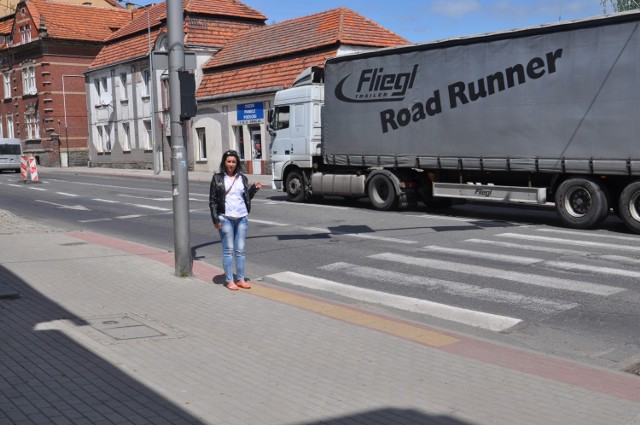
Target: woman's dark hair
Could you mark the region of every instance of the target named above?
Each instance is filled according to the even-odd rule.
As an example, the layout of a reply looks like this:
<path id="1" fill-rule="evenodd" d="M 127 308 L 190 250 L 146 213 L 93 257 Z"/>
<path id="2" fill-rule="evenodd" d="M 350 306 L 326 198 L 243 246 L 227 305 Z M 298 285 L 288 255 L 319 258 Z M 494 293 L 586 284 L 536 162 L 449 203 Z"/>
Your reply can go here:
<path id="1" fill-rule="evenodd" d="M 237 151 L 233 150 L 228 150 L 223 153 L 222 159 L 220 165 L 220 173 L 226 173 L 225 166 L 226 159 L 231 156 L 235 157 L 237 165 L 236 166 L 236 170 L 235 168 L 234 173 L 240 172 L 243 173 L 245 172 L 242 161 L 241 161 Z"/>

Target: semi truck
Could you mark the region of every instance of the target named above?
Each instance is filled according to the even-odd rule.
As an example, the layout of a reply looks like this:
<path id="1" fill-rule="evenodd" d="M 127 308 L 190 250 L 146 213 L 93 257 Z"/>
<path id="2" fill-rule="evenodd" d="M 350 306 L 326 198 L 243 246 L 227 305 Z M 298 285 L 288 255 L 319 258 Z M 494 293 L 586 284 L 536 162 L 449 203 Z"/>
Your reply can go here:
<path id="1" fill-rule="evenodd" d="M 288 200 L 301 203 L 325 195 L 353 198 L 368 198 L 375 209 L 403 208 L 420 201 L 428 205 L 459 199 L 532 204 L 554 203 L 559 218 L 567 227 L 589 229 L 601 223 L 613 211 L 631 230 L 640 234 L 640 12 L 629 12 L 512 30 L 381 49 L 331 58 L 321 67 L 308 69 L 300 75 L 292 87 L 277 92 L 269 115 L 270 149 L 274 187 L 287 193 Z"/>

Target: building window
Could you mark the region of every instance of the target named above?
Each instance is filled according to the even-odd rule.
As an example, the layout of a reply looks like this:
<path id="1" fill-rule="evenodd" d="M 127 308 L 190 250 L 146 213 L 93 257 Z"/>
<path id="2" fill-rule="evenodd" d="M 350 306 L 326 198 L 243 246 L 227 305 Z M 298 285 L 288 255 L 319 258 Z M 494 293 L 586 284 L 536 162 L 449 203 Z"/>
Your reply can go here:
<path id="1" fill-rule="evenodd" d="M 4 98 L 11 98 L 11 83 L 10 76 L 9 72 L 5 72 L 3 73 L 4 93 Z"/>
<path id="2" fill-rule="evenodd" d="M 206 138 L 205 129 L 203 128 L 197 128 L 196 130 L 198 142 L 198 152 L 199 160 L 202 161 L 206 161 L 207 159 L 207 151 Z"/>
<path id="3" fill-rule="evenodd" d="M 122 142 L 121 143 L 123 152 L 124 151 L 130 151 L 131 149 L 130 136 L 130 128 L 129 123 L 122 123 L 122 139 L 121 137 Z"/>
<path id="4" fill-rule="evenodd" d="M 170 97 L 169 82 L 168 78 L 164 78 L 161 80 L 162 94 L 162 106 L 163 110 L 169 110 L 170 108 Z"/>
<path id="5" fill-rule="evenodd" d="M 149 69 L 145 69 L 141 71 L 142 75 L 143 90 L 142 95 L 146 97 L 150 96 L 150 73 Z"/>
<path id="6" fill-rule="evenodd" d="M 111 144 L 109 127 L 105 125 L 99 125 L 96 127 L 97 131 L 98 137 L 97 141 L 98 145 L 97 147 L 99 152 L 111 152 Z"/>
<path id="7" fill-rule="evenodd" d="M 15 137 L 14 128 L 14 123 L 13 116 L 11 115 L 7 115 L 7 138 L 13 138 Z"/>
<path id="8" fill-rule="evenodd" d="M 127 73 L 121 73 L 120 76 L 120 101 L 124 101 L 128 100 L 127 87 Z"/>
<path id="9" fill-rule="evenodd" d="M 0 117 L 0 137 L 4 137 L 3 124 L 3 120 L 1 116 Z"/>
<path id="10" fill-rule="evenodd" d="M 38 115 L 37 113 L 28 113 L 24 115 L 27 128 L 27 139 L 31 140 L 40 139 L 40 133 Z"/>
<path id="11" fill-rule="evenodd" d="M 94 80 L 94 86 L 97 94 L 98 100 L 103 94 L 108 92 L 107 82 L 107 78 L 98 78 Z"/>
<path id="12" fill-rule="evenodd" d="M 144 121 L 143 120 L 145 133 L 144 138 L 144 150 L 151 150 L 152 146 L 151 122 L 150 120 L 145 120 Z"/>
<path id="13" fill-rule="evenodd" d="M 20 35 L 22 44 L 27 43 L 32 41 L 31 34 L 31 30 L 30 25 L 26 25 L 19 28 Z"/>
<path id="14" fill-rule="evenodd" d="M 35 71 L 35 66 L 30 66 L 22 69 L 23 94 L 37 94 Z"/>

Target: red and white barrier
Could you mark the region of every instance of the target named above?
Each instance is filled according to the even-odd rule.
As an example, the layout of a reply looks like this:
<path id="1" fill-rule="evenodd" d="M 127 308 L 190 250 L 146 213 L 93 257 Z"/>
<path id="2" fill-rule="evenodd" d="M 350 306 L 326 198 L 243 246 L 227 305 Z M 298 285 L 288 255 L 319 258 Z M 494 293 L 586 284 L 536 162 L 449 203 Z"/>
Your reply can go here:
<path id="1" fill-rule="evenodd" d="M 27 167 L 27 157 L 26 155 L 22 155 L 21 160 L 21 179 L 22 181 L 26 181 L 27 179 L 28 168 Z"/>
<path id="2" fill-rule="evenodd" d="M 34 157 L 30 157 L 29 160 L 29 169 L 31 177 L 31 181 L 36 182 L 40 181 L 39 180 L 37 170 L 37 165 L 36 160 Z"/>

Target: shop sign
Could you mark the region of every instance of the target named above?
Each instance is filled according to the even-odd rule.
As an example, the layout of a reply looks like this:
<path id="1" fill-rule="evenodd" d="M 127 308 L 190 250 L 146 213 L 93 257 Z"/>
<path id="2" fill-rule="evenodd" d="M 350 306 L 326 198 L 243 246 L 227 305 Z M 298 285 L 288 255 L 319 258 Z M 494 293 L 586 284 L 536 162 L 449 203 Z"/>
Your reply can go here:
<path id="1" fill-rule="evenodd" d="M 237 120 L 239 124 L 248 124 L 262 122 L 264 121 L 264 115 L 263 102 L 255 102 L 257 103 L 237 104 Z"/>

